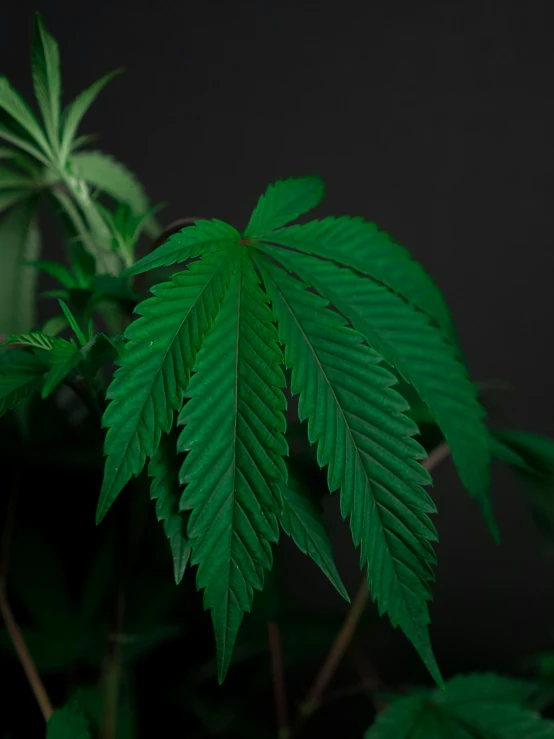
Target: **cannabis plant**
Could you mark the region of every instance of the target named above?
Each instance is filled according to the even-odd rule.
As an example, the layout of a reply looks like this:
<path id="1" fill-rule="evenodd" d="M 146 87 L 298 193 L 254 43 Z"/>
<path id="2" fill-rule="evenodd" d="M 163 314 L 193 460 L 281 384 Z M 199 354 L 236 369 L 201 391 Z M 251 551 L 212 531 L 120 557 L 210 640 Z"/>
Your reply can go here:
<path id="1" fill-rule="evenodd" d="M 320 204 L 325 190 L 319 176 L 282 179 L 266 187 L 243 230 L 219 220 L 203 220 L 161 237 L 161 244 L 136 261 L 139 234 L 160 235 L 142 187 L 124 167 L 102 152 L 83 150 L 91 138 L 77 134 L 85 112 L 113 74 L 101 78 L 62 111 L 58 47 L 37 15 L 32 58 L 33 80 L 41 121 L 4 78 L 0 79 L 1 137 L 9 144 L 0 153 L 6 164 L 0 170 L 1 329 L 5 335 L 0 355 L 0 413 L 17 408 L 22 424 L 33 393 L 47 398 L 66 385 L 76 393 L 105 430 L 105 464 L 97 511 L 99 525 L 125 487 L 132 497 L 144 471 L 150 479 L 150 496 L 171 548 L 176 586 L 191 565 L 214 626 L 219 683 L 226 677 L 241 622 L 271 569 L 281 528 L 315 562 L 347 601 L 318 505 L 290 464 L 288 426 L 296 416 L 348 524 L 366 579 L 363 589 L 413 645 L 438 687 L 387 700 L 390 705 L 369 731 L 367 737 L 551 737 L 554 727 L 527 708 L 536 686 L 492 675 L 459 677 L 444 683 L 429 639 L 429 611 L 437 535 L 431 516 L 437 509 L 426 488 L 432 483 L 429 471 L 438 458 L 450 453 L 464 487 L 479 505 L 493 537 L 499 539 L 490 497 L 490 465 L 492 454 L 536 476 L 551 480 L 552 441 L 507 432 L 491 433 L 476 385 L 470 379 L 446 302 L 431 278 L 403 247 L 362 217 L 340 216 L 289 224 Z M 53 203 L 69 238 L 67 264 L 40 259 L 36 204 L 43 197 Z M 48 737 L 90 737 L 91 719 L 71 701 L 48 721 Z M 59 311 L 41 326 L 34 307 L 38 271 L 59 283 L 45 294 L 58 301 Z M 437 429 L 440 445 L 429 457 L 416 422 L 420 414 Z M 136 275 L 151 273 L 149 296 L 140 295 Z M 539 462 L 526 453 L 542 444 Z M 315 708 L 313 700 L 305 705 L 305 716 Z"/>

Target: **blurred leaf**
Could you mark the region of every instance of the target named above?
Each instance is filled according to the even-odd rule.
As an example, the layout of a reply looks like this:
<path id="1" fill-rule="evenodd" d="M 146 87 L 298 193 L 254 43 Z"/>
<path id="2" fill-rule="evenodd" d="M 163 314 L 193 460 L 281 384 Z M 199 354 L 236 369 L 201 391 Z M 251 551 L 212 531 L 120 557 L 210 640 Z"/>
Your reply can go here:
<path id="1" fill-rule="evenodd" d="M 27 262 L 28 265 L 51 276 L 67 288 L 71 288 L 75 286 L 76 282 L 74 278 L 65 266 L 57 262 L 49 260 L 37 260 Z"/>
<path id="2" fill-rule="evenodd" d="M 8 410 L 15 408 L 18 404 L 35 392 L 41 389 L 44 379 L 44 374 L 48 368 L 40 358 L 26 352 L 14 350 L 7 350 L 0 354 L 0 417 Z"/>
<path id="3" fill-rule="evenodd" d="M 82 359 L 82 355 L 76 345 L 69 342 L 62 347 L 56 347 L 50 352 L 49 357 L 52 366 L 45 379 L 41 394 L 42 398 L 46 398 L 52 391 L 56 387 L 62 382 L 71 371 L 79 365 Z"/>
<path id="4" fill-rule="evenodd" d="M 85 685 L 77 688 L 69 702 L 88 717 L 97 736 L 101 730 L 104 710 L 104 699 L 102 687 L 98 685 Z M 137 722 L 135 717 L 136 713 L 131 689 L 128 679 L 124 676 L 120 689 L 119 701 L 117 718 L 116 739 L 135 739 Z"/>
<path id="5" fill-rule="evenodd" d="M 410 739 L 508 739 L 548 739 L 554 736 L 554 723 L 541 720 L 540 716 L 527 708 L 528 702 L 537 689 L 536 684 L 513 680 L 492 674 L 456 676 L 447 682 L 445 691 L 438 690 L 428 691 L 418 690 L 411 695 L 394 701 L 386 710 L 378 715 L 375 724 L 366 732 L 365 739 L 397 739 L 410 737 Z"/>
<path id="6" fill-rule="evenodd" d="M 3 166 L 0 166 L 0 191 L 20 189 L 29 194 L 35 184 L 34 180 L 26 175 L 23 175 Z"/>
<path id="7" fill-rule="evenodd" d="M 62 116 L 61 158 L 64 163 L 72 147 L 75 148 L 77 143 L 74 139 L 76 133 L 82 119 L 85 114 L 100 92 L 115 76 L 119 74 L 122 70 L 115 70 L 96 81 L 88 88 L 78 95 L 76 99 L 66 107 Z"/>
<path id="8" fill-rule="evenodd" d="M 58 45 L 54 39 L 48 32 L 39 13 L 35 13 L 33 41 L 31 50 L 32 72 L 35 94 L 43 118 L 50 143 L 54 151 L 58 146 L 61 86 L 60 63 Z"/>
<path id="9" fill-rule="evenodd" d="M 85 249 L 81 243 L 72 244 L 71 255 L 72 265 L 76 280 L 76 286 L 83 288 L 88 288 L 95 273 L 96 266 L 94 257 Z"/>
<path id="10" fill-rule="evenodd" d="M 549 550 L 554 551 L 554 440 L 548 437 L 520 431 L 502 431 L 493 431 L 490 441 L 492 455 L 510 466 L 521 482 L 525 501 L 530 510 L 536 525 L 544 537 L 544 543 Z"/>
<path id="11" fill-rule="evenodd" d="M 76 174 L 92 185 L 119 202 L 128 204 L 135 215 L 141 215 L 148 211 L 148 199 L 142 186 L 134 174 L 112 157 L 99 151 L 85 151 L 71 155 L 70 162 Z M 148 234 L 153 237 L 158 234 L 159 228 L 154 219 L 150 218 L 145 228 Z"/>
<path id="12" fill-rule="evenodd" d="M 60 299 L 59 303 L 66 318 L 70 327 L 74 333 L 78 341 L 82 348 L 88 343 L 86 338 L 81 328 L 77 319 L 73 314 L 71 310 L 64 301 Z"/>
<path id="13" fill-rule="evenodd" d="M 16 189 L 12 190 L 5 190 L 0 193 L 0 214 L 7 209 L 12 206 L 23 200 L 29 196 L 29 191 L 26 189 Z"/>
<path id="14" fill-rule="evenodd" d="M 64 315 L 57 315 L 48 319 L 43 325 L 41 331 L 41 332 L 50 336 L 55 336 L 58 334 L 68 326 L 67 320 Z"/>
<path id="15" fill-rule="evenodd" d="M 84 715 L 71 705 L 67 705 L 62 708 L 55 711 L 48 722 L 46 735 L 46 739 L 91 739 L 88 723 Z"/>
<path id="16" fill-rule="evenodd" d="M 35 324 L 35 305 L 36 271 L 32 267 L 26 266 L 24 262 L 37 259 L 40 248 L 39 233 L 35 223 L 36 200 L 31 197 L 11 209 L 0 222 L 0 334 L 18 333 L 29 330 Z"/>
<path id="17" fill-rule="evenodd" d="M 15 89 L 11 87 L 8 81 L 5 77 L 0 77 L 0 107 L 14 120 L 20 125 L 39 147 L 49 160 L 52 155 L 51 149 L 41 128 L 36 118 L 27 104 Z"/>

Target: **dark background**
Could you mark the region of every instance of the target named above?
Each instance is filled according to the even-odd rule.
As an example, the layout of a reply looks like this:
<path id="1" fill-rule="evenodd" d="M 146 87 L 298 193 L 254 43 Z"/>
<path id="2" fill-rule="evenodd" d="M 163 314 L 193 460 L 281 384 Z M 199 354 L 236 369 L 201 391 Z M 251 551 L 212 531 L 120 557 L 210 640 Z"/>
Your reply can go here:
<path id="1" fill-rule="evenodd" d="M 246 2 L 67 2 L 42 2 L 45 23 L 60 43 L 66 100 L 113 67 L 126 67 L 126 74 L 110 84 L 85 119 L 83 132 L 101 132 L 99 146 L 124 162 L 144 181 L 153 202 L 168 202 L 160 220 L 166 223 L 183 216 L 218 217 L 242 227 L 265 184 L 279 177 L 318 173 L 327 181 L 327 196 L 315 215 L 360 214 L 376 222 L 412 251 L 444 290 L 454 314 L 474 379 L 504 378 L 515 388 L 493 395 L 512 425 L 554 435 L 554 384 L 552 368 L 554 177 L 553 34 L 554 4 L 547 0 L 523 2 L 394 2 L 304 2 L 257 0 Z M 474 504 L 466 497 L 449 461 L 434 474 L 440 542 L 431 634 L 444 673 L 486 667 L 512 669 L 527 652 L 547 646 L 554 614 L 554 575 L 541 555 L 533 523 L 508 472 L 495 470 L 494 496 L 503 540 L 501 548 L 493 544 Z M 34 2 L 5 3 L 0 16 L 0 69 L 28 99 L 32 95 L 28 60 Z M 289 597 L 304 608 L 341 612 L 345 608 L 309 562 L 285 547 Z M 352 594 L 359 580 L 356 555 L 350 549 L 347 527 L 339 521 L 337 500 L 330 500 L 328 512 L 340 570 Z M 369 651 L 386 665 L 397 664 L 397 678 L 412 658 L 411 647 L 384 622 Z"/>

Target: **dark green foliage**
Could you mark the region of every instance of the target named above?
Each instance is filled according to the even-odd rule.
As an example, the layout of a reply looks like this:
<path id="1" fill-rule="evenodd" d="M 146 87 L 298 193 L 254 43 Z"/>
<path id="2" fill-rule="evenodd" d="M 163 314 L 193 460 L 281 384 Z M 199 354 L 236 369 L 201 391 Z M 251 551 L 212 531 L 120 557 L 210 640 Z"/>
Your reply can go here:
<path id="1" fill-rule="evenodd" d="M 487 429 L 478 391 L 468 376 L 446 300 L 422 266 L 372 222 L 346 215 L 287 225 L 321 203 L 323 180 L 314 176 L 277 180 L 260 198 L 243 233 L 221 220 L 200 220 L 172 235 L 137 261 L 140 237 L 156 238 L 160 231 L 141 182 L 109 154 L 83 149 L 92 137 L 77 135 L 84 114 L 116 72 L 102 77 L 63 109 L 59 50 L 37 13 L 32 48 L 33 84 L 39 117 L 3 76 L 0 82 L 0 272 L 0 419 L 9 467 L 1 578 L 10 559 L 7 593 L 22 616 L 22 634 L 39 672 L 54 680 L 58 708 L 46 726 L 47 739 L 131 739 L 143 731 L 142 717 L 151 710 L 157 728 L 172 701 L 188 718 L 176 733 L 265 737 L 265 704 L 257 698 L 269 692 L 268 625 L 278 703 L 280 659 L 304 688 L 303 665 L 335 643 L 320 676 L 333 671 L 367 596 L 364 580 L 337 640 L 335 617 L 289 612 L 274 557 L 281 530 L 318 566 L 343 599 L 350 600 L 337 569 L 316 489 L 333 492 L 352 537 L 375 609 L 408 637 L 439 688 L 377 694 L 362 662 L 363 687 L 375 707 L 382 696 L 390 705 L 367 732 L 367 739 L 528 739 L 554 737 L 553 725 L 532 711 L 552 701 L 552 655 L 546 651 L 534 661 L 543 686 L 487 674 L 456 677 L 444 683 L 430 643 L 429 628 L 437 533 L 430 517 L 437 509 L 426 489 L 437 454 L 426 462 L 427 451 L 450 452 L 463 485 L 478 502 L 494 538 L 499 538 L 489 492 L 490 457 L 504 461 L 526 482 L 525 497 L 549 540 L 554 541 L 554 440 L 536 435 Z M 38 203 L 53 205 L 65 235 L 66 264 L 39 257 Z M 42 296 L 57 299 L 56 312 L 40 327 L 35 317 L 36 280 L 49 281 Z M 12 515 L 22 477 L 37 495 L 17 505 L 35 520 L 35 527 L 13 526 Z M 203 657 L 208 644 L 193 578 L 211 615 L 217 650 L 215 659 Z M 232 663 L 241 699 L 211 693 L 210 680 L 222 682 Z M 141 292 L 157 278 L 134 278 L 152 269 L 165 275 L 145 299 Z M 15 656 L 9 628 L 0 630 L 0 650 Z M 93 524 L 99 485 L 98 524 L 116 503 L 99 535 Z M 320 694 L 300 709 L 319 710 Z M 171 553 L 174 582 L 165 574 Z M 246 694 L 248 711 L 236 710 Z M 154 661 L 142 674 L 141 659 Z"/>
<path id="2" fill-rule="evenodd" d="M 445 692 L 437 690 L 416 692 L 412 696 L 397 699 L 376 721 L 366 734 L 366 739 L 546 739 L 554 736 L 554 725 L 526 707 L 531 697 L 537 690 L 537 686 L 490 674 L 459 676 L 448 681 Z"/>

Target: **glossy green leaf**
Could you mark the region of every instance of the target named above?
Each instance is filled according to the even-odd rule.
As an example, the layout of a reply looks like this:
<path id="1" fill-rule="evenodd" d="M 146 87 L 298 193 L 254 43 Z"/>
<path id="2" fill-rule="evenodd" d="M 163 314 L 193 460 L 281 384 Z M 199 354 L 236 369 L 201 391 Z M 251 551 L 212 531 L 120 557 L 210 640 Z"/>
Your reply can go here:
<path id="1" fill-rule="evenodd" d="M 98 522 L 102 519 L 111 504 L 132 475 L 139 475 L 147 459 L 156 453 L 162 433 L 168 433 L 172 425 L 173 412 L 180 409 L 185 389 L 199 348 L 218 310 L 234 267 L 234 262 L 227 253 L 220 252 L 193 263 L 188 269 L 173 276 L 171 280 L 152 289 L 153 296 L 139 305 L 137 311 L 141 317 L 129 326 L 124 337 L 129 340 L 125 357 L 115 375 L 107 395 L 111 401 L 104 416 L 104 425 L 108 427 L 105 446 L 106 461 L 104 478 L 97 515 Z"/>
<path id="2" fill-rule="evenodd" d="M 39 13 L 35 13 L 34 24 L 34 33 L 31 53 L 33 82 L 36 97 L 44 122 L 50 145 L 55 152 L 58 147 L 59 143 L 59 129 L 61 86 L 60 63 L 58 46 L 56 42 L 46 29 Z"/>
<path id="3" fill-rule="evenodd" d="M 102 90 L 113 78 L 119 74 L 122 70 L 116 70 L 99 79 L 88 88 L 78 95 L 76 99 L 71 103 L 67 107 L 64 111 L 61 122 L 62 129 L 60 153 L 62 162 L 65 162 L 70 152 L 76 146 L 75 136 L 82 119 L 96 98 Z"/>
<path id="4" fill-rule="evenodd" d="M 280 261 L 288 270 L 297 274 L 337 308 L 367 340 L 368 344 L 401 374 L 404 379 L 412 384 L 433 415 L 449 446 L 460 477 L 468 491 L 478 502 L 493 536 L 498 540 L 498 530 L 494 519 L 490 497 L 490 461 L 489 436 L 484 421 L 485 413 L 477 399 L 477 390 L 468 378 L 466 370 L 456 358 L 454 349 L 443 338 L 439 330 L 432 326 L 424 314 L 417 311 L 388 289 L 347 268 L 342 268 L 332 262 L 264 245 L 263 250 Z"/>
<path id="5" fill-rule="evenodd" d="M 297 482 L 289 478 L 288 484 L 280 486 L 281 506 L 278 515 L 279 521 L 286 534 L 291 537 L 300 550 L 305 554 L 311 557 L 343 598 L 350 603 L 350 599 L 334 563 L 331 545 L 320 508 L 308 490 Z"/>
<path id="6" fill-rule="evenodd" d="M 378 716 L 376 722 L 366 733 L 366 739 L 466 739 L 551 739 L 554 735 L 554 723 L 544 719 L 525 706 L 536 689 L 536 685 L 488 674 L 478 675 L 456 676 L 448 682 L 445 691 L 419 691 L 412 695 L 395 700 L 390 707 Z"/>
<path id="7" fill-rule="evenodd" d="M 88 722 L 83 714 L 70 704 L 55 711 L 48 722 L 46 734 L 46 739 L 91 739 Z"/>
<path id="8" fill-rule="evenodd" d="M 257 238 L 285 224 L 318 205 L 324 195 L 324 185 L 322 180 L 315 176 L 300 178 L 291 178 L 278 181 L 269 185 L 266 191 L 259 199 L 257 206 L 253 212 L 244 235 L 249 238 Z"/>
<path id="9" fill-rule="evenodd" d="M 223 222 L 214 219 L 213 221 L 201 220 L 173 235 L 165 243 L 123 272 L 123 276 L 127 276 L 139 274 L 157 267 L 167 266 L 203 255 L 223 250 L 239 242 L 240 234 L 231 226 Z"/>
<path id="10" fill-rule="evenodd" d="M 287 481 L 283 456 L 289 450 L 284 435 L 286 402 L 281 388 L 286 384 L 281 366 L 282 357 L 267 301 L 246 251 L 243 247 L 225 299 L 200 352 L 186 395 L 189 399 L 179 416 L 179 424 L 185 425 L 178 442 L 179 452 L 188 451 L 180 473 L 180 481 L 186 485 L 181 501 L 181 509 L 191 511 L 187 535 L 192 547 L 191 564 L 198 565 L 197 586 L 204 589 L 204 605 L 211 610 L 217 648 L 219 682 L 223 680 L 229 665 L 236 636 L 245 611 L 250 611 L 254 590 L 263 588 L 264 574 L 272 565 L 271 542 L 277 541 L 279 496 L 276 486 Z"/>
<path id="11" fill-rule="evenodd" d="M 186 532 L 187 516 L 179 510 L 179 503 L 182 491 L 179 481 L 179 471 L 176 456 L 176 440 L 174 436 L 163 435 L 158 450 L 150 462 L 148 472 L 152 480 L 150 491 L 151 498 L 157 502 L 155 508 L 158 521 L 163 522 L 164 530 L 170 545 L 174 567 L 174 574 L 176 585 L 181 582 L 188 562 L 190 558 L 191 549 L 187 539 Z"/>
<path id="12" fill-rule="evenodd" d="M 418 651 L 433 677 L 440 683 L 441 678 L 430 644 L 427 628 L 429 617 L 426 601 L 430 598 L 429 582 L 433 577 L 431 567 L 436 561 L 430 542 L 438 538 L 427 514 L 435 510 L 434 504 L 421 486 L 430 483 L 430 477 L 418 461 L 425 458 L 425 450 L 411 437 L 418 433 L 417 426 L 402 413 L 409 407 L 403 398 L 391 389 L 396 380 L 380 363 L 380 355 L 362 343 L 362 335 L 346 326 L 346 321 L 327 306 L 327 301 L 306 290 L 304 285 L 267 261 L 260 260 L 263 278 L 279 327 L 279 335 L 286 348 L 285 359 L 287 367 L 292 369 L 291 392 L 299 395 L 299 420 L 308 419 L 308 436 L 310 443 L 316 443 L 319 466 L 328 465 L 328 482 L 331 492 L 339 489 L 342 516 L 349 517 L 354 544 L 361 547 L 361 567 L 368 567 L 368 585 L 381 613 L 388 612 L 392 625 L 401 627 Z"/>

